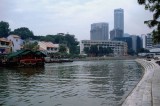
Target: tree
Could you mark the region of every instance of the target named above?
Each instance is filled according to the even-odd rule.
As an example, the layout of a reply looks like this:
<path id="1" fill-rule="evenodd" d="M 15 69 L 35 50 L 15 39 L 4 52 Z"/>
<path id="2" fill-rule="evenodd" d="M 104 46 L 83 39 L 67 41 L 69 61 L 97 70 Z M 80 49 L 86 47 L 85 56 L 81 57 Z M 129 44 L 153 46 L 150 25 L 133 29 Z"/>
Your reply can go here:
<path id="1" fill-rule="evenodd" d="M 80 51 L 78 46 L 79 42 L 77 40 L 74 35 L 67 34 L 61 33 L 59 33 L 55 35 L 46 35 L 45 37 L 43 36 L 35 36 L 34 38 L 37 40 L 46 41 L 50 41 L 54 43 L 59 44 L 66 45 L 68 47 L 71 54 L 79 54 L 79 50 Z"/>
<path id="2" fill-rule="evenodd" d="M 60 45 L 59 50 L 59 52 L 64 53 L 68 52 L 67 51 L 67 49 L 65 45 Z"/>
<path id="3" fill-rule="evenodd" d="M 28 40 L 26 40 L 23 46 L 23 49 L 34 50 L 35 51 L 39 49 L 38 43 L 36 42 L 31 42 Z"/>
<path id="4" fill-rule="evenodd" d="M 91 45 L 90 49 L 90 53 L 95 56 L 99 55 L 98 54 L 98 46 L 96 45 Z"/>
<path id="5" fill-rule="evenodd" d="M 77 52 L 77 46 L 79 43 L 75 37 L 74 35 L 66 34 L 65 35 L 65 40 L 66 42 L 68 47 L 69 47 L 71 55 L 72 54 L 76 54 Z"/>
<path id="6" fill-rule="evenodd" d="M 0 37 L 8 37 L 9 33 L 10 33 L 9 24 L 9 23 L 2 21 L 0 23 Z"/>
<path id="7" fill-rule="evenodd" d="M 159 22 L 160 14 L 160 0 L 138 0 L 138 3 L 141 5 L 145 5 L 145 9 L 150 11 L 153 12 L 153 18 L 154 19 L 143 22 L 148 25 L 150 28 L 154 27 L 156 28 L 152 31 L 153 41 L 155 43 L 159 43 L 160 41 L 160 20 Z"/>
<path id="8" fill-rule="evenodd" d="M 54 38 L 53 42 L 56 43 L 61 44 L 65 44 L 65 37 L 63 35 L 59 34 L 55 35 L 52 37 Z"/>
<path id="9" fill-rule="evenodd" d="M 11 31 L 11 34 L 15 34 L 18 35 L 23 39 L 27 39 L 32 38 L 33 40 L 34 36 L 33 32 L 29 30 L 29 29 L 25 27 L 23 27 L 15 29 L 12 33 Z"/>
<path id="10" fill-rule="evenodd" d="M 107 47 L 108 54 L 113 53 L 113 49 L 111 47 Z"/>
<path id="11" fill-rule="evenodd" d="M 90 51 L 89 47 L 84 47 L 84 51 L 87 55 L 88 53 L 89 55 Z"/>
<path id="12" fill-rule="evenodd" d="M 99 57 L 100 56 L 104 55 L 104 48 L 101 46 L 100 45 L 98 52 Z"/>

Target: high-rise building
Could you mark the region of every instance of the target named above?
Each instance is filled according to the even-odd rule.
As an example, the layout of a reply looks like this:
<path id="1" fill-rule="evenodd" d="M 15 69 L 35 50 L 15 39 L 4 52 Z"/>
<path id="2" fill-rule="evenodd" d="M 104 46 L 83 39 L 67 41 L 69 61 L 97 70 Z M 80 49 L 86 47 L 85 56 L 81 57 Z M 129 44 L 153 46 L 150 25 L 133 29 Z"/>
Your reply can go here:
<path id="1" fill-rule="evenodd" d="M 112 40 L 117 41 L 122 41 L 127 43 L 128 49 L 128 50 L 132 49 L 132 38 L 130 37 L 117 37 Z"/>
<path id="2" fill-rule="evenodd" d="M 131 35 L 132 41 L 132 49 L 137 53 L 142 47 L 142 41 L 140 37 L 136 35 Z"/>
<path id="3" fill-rule="evenodd" d="M 142 47 L 145 48 L 146 48 L 146 35 L 144 34 L 141 35 L 142 43 Z"/>
<path id="4" fill-rule="evenodd" d="M 120 38 L 123 37 L 123 31 L 120 29 L 114 29 L 110 31 L 110 39 L 112 40 L 116 38 Z"/>
<path id="5" fill-rule="evenodd" d="M 119 9 L 115 9 L 114 12 L 114 29 L 119 29 L 123 31 L 123 36 L 124 34 L 124 10 L 120 8 Z"/>
<path id="6" fill-rule="evenodd" d="M 101 23 L 95 23 L 91 24 L 90 37 L 91 40 L 108 40 L 109 38 L 109 27 L 108 23 L 103 22 Z"/>
<path id="7" fill-rule="evenodd" d="M 153 38 L 151 34 L 147 34 L 146 39 L 146 48 L 148 48 L 148 49 L 153 47 L 153 43 L 152 38 Z"/>

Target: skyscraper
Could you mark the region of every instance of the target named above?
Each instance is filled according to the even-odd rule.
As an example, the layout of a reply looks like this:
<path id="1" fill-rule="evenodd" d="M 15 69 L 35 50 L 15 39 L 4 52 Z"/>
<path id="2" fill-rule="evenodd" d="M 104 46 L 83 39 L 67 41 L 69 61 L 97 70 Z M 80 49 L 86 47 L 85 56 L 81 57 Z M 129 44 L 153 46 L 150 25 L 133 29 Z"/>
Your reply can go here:
<path id="1" fill-rule="evenodd" d="M 100 23 L 95 23 L 91 24 L 90 37 L 91 40 L 108 40 L 109 38 L 109 27 L 108 23 L 102 22 Z"/>
<path id="2" fill-rule="evenodd" d="M 146 37 L 148 37 L 144 34 L 141 35 L 142 43 L 142 47 L 145 48 L 146 48 Z"/>
<path id="3" fill-rule="evenodd" d="M 114 12 L 114 29 L 118 29 L 122 30 L 124 36 L 124 13 L 123 9 L 119 8 L 120 9 L 115 9 Z"/>
<path id="4" fill-rule="evenodd" d="M 110 31 L 110 39 L 113 40 L 113 39 L 123 37 L 123 31 L 120 29 L 114 29 Z"/>

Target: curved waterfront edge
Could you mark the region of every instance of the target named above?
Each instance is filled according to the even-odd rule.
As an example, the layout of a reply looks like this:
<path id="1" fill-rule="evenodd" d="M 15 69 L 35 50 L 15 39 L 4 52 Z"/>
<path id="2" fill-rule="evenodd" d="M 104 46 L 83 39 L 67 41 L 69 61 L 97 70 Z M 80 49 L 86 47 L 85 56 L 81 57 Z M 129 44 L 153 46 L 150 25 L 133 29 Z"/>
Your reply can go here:
<path id="1" fill-rule="evenodd" d="M 136 61 L 142 65 L 144 69 L 144 74 L 142 78 L 137 85 L 125 100 L 122 105 L 123 106 L 160 106 L 160 67 L 159 65 L 155 63 L 155 60 L 147 61 L 143 59 L 136 59 Z"/>
<path id="2" fill-rule="evenodd" d="M 127 56 L 113 57 L 108 56 L 104 57 L 89 57 L 83 58 L 71 59 L 74 61 L 85 61 L 98 60 L 133 60 L 137 58 L 136 56 Z"/>

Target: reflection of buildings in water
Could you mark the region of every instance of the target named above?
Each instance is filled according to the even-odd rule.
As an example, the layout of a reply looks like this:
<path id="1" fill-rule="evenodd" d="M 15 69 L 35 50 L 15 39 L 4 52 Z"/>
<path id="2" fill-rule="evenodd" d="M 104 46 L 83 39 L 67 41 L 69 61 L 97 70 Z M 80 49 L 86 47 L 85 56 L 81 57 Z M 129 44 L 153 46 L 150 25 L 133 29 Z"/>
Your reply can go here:
<path id="1" fill-rule="evenodd" d="M 38 75 L 43 73 L 44 72 L 44 68 L 11 68 L 13 69 L 8 68 L 4 68 L 4 73 L 8 74 L 6 75 L 1 75 L 6 78 L 3 78 L 3 80 L 6 79 L 4 83 L 6 84 L 3 84 L 9 87 L 5 89 L 7 90 L 4 92 L 10 91 L 10 94 L 9 92 L 8 97 L 12 96 L 11 93 L 12 95 L 15 91 L 18 95 L 19 94 L 23 93 L 22 94 L 29 92 L 31 89 L 32 83 L 36 83 L 36 80 L 32 79 L 33 78 L 32 76 Z M 7 97 L 6 95 L 5 98 Z"/>
<path id="2" fill-rule="evenodd" d="M 124 94 L 124 90 L 123 87 L 124 89 L 123 85 L 124 87 L 125 78 L 124 77 L 125 73 L 125 69 L 124 64 L 126 64 L 122 61 L 116 61 L 118 62 L 114 62 L 113 61 L 112 66 L 113 67 L 110 72 L 110 76 L 113 76 L 111 77 L 110 78 L 111 82 L 110 80 L 110 86 L 112 86 L 113 95 L 114 93 L 116 95 L 115 99 L 118 99 L 118 97 L 123 95 Z"/>
<path id="3" fill-rule="evenodd" d="M 0 98 L 5 98 L 6 96 L 9 97 L 9 91 L 8 93 L 9 85 L 9 80 L 8 75 L 8 71 L 3 68 L 0 68 Z M 0 105 L 5 105 L 2 103 L 0 103 Z"/>
<path id="4" fill-rule="evenodd" d="M 140 67 L 135 63 L 137 62 L 131 61 L 133 62 L 129 61 L 131 62 L 127 61 L 117 61 L 119 62 L 115 62 L 113 66 L 114 66 L 114 67 L 111 74 L 113 75 L 111 76 L 114 76 L 110 84 L 111 85 L 113 90 L 113 95 L 114 93 L 116 97 L 115 98 L 116 101 L 120 101 L 119 103 L 123 101 L 120 99 L 123 99 L 125 95 L 126 97 L 128 94 L 133 88 L 136 84 L 136 80 L 138 82 L 137 80 L 141 77 L 142 73 L 141 74 Z M 123 96 L 123 98 L 121 97 L 119 96 Z"/>
<path id="5" fill-rule="evenodd" d="M 109 76 L 108 63 L 107 63 L 103 61 L 99 62 L 96 62 L 90 66 L 89 73 L 90 71 L 90 75 L 88 79 L 89 79 L 89 84 L 90 82 L 88 92 L 89 92 L 89 96 L 95 98 L 105 98 L 106 96 L 106 94 L 110 94 L 107 92 L 111 92 L 109 90 L 109 80 L 108 78 Z"/>

